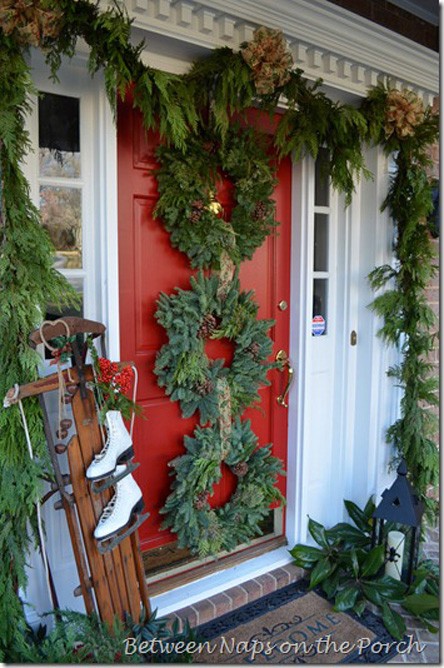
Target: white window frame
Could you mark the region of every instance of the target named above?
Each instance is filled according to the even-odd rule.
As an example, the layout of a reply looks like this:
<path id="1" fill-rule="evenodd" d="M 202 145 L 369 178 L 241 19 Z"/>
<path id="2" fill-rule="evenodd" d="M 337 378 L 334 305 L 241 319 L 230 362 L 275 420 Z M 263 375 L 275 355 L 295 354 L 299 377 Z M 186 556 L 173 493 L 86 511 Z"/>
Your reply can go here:
<path id="1" fill-rule="evenodd" d="M 31 60 L 33 68 L 33 83 L 37 90 L 46 93 L 62 95 L 79 99 L 80 126 L 80 149 L 81 171 L 79 179 L 52 177 L 43 177 L 39 175 L 38 101 L 37 94 L 31 97 L 32 112 L 27 118 L 27 127 L 32 148 L 24 160 L 23 170 L 30 186 L 30 192 L 33 203 L 39 208 L 40 202 L 39 185 L 59 185 L 80 187 L 82 192 L 82 269 L 63 269 L 59 271 L 69 279 L 83 279 L 83 317 L 90 319 L 103 321 L 106 277 L 103 259 L 107 254 L 102 244 L 107 234 L 103 229 L 105 222 L 101 167 L 104 158 L 103 143 L 103 129 L 99 122 L 103 83 L 101 77 L 91 79 L 85 58 L 79 56 L 63 65 L 58 74 L 59 82 L 53 82 L 49 77 L 50 73 L 40 52 L 32 51 Z"/>

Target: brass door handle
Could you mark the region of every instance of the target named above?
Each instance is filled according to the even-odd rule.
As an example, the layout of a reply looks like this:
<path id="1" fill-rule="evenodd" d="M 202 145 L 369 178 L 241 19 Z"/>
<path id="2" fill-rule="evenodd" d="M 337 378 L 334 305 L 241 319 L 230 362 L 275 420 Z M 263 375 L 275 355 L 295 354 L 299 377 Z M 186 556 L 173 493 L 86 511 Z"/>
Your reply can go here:
<path id="1" fill-rule="evenodd" d="M 287 378 L 287 382 L 283 393 L 279 395 L 276 399 L 278 404 L 288 409 L 288 403 L 286 402 L 286 398 L 290 389 L 294 376 L 294 370 L 291 364 L 291 361 L 286 351 L 284 350 L 279 350 L 275 357 L 275 360 L 281 363 L 280 369 L 283 373 L 286 368 L 288 374 Z"/>

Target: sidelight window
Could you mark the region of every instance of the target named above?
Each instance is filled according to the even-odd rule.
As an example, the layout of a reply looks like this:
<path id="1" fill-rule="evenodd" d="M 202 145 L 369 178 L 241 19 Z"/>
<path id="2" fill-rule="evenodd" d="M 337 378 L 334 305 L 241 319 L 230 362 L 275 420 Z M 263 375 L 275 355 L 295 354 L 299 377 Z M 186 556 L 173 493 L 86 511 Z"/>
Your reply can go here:
<path id="1" fill-rule="evenodd" d="M 38 102 L 38 171 L 39 201 L 42 223 L 48 233 L 55 248 L 54 267 L 64 275 L 80 294 L 83 302 L 84 285 L 86 277 L 83 246 L 84 230 L 83 214 L 84 176 L 82 172 L 82 157 L 80 137 L 80 98 L 50 93 L 41 93 Z M 83 313 L 83 306 L 76 314 Z"/>
<path id="2" fill-rule="evenodd" d="M 324 336 L 328 333 L 329 307 L 328 300 L 330 272 L 329 259 L 330 237 L 330 196 L 328 170 L 328 152 L 324 149 L 320 149 L 315 165 L 314 222 L 313 269 L 313 283 L 312 336 Z"/>

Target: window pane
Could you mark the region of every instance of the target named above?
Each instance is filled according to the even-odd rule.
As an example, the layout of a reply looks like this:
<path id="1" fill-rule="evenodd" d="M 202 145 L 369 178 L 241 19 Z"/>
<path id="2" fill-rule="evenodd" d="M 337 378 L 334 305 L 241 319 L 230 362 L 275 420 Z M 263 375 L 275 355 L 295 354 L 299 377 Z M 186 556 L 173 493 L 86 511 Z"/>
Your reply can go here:
<path id="1" fill-rule="evenodd" d="M 39 164 L 40 176 L 49 176 L 76 178 L 80 176 L 80 136 L 79 113 L 79 99 L 60 95 L 48 94 L 42 94 L 39 100 Z"/>
<path id="2" fill-rule="evenodd" d="M 327 307 L 328 279 L 314 279 L 313 296 L 313 327 L 312 331 L 313 335 L 325 335 L 327 332 L 327 316 L 328 312 Z"/>
<path id="3" fill-rule="evenodd" d="M 55 149 L 39 148 L 39 170 L 40 176 L 47 177 L 57 177 L 76 178 L 80 176 L 80 153 L 72 153 L 64 151 L 60 151 Z"/>
<path id="4" fill-rule="evenodd" d="M 40 207 L 42 223 L 49 233 L 56 250 L 55 265 L 56 269 L 78 268 L 82 267 L 82 232 L 81 209 L 81 189 L 72 187 L 40 186 Z"/>
<path id="5" fill-rule="evenodd" d="M 45 320 L 54 320 L 68 316 L 74 316 L 83 317 L 84 309 L 84 302 L 83 298 L 84 290 L 84 279 L 80 277 L 70 278 L 69 282 L 80 296 L 81 302 L 79 307 L 73 307 L 65 308 L 61 311 L 53 304 L 48 304 L 45 316 Z"/>
<path id="6" fill-rule="evenodd" d="M 321 148 L 318 154 L 315 165 L 315 206 L 329 206 L 329 176 L 328 169 L 329 165 L 328 156 L 328 150 Z"/>
<path id="7" fill-rule="evenodd" d="M 328 271 L 328 231 L 329 219 L 326 214 L 315 214 L 314 235 L 314 271 Z"/>

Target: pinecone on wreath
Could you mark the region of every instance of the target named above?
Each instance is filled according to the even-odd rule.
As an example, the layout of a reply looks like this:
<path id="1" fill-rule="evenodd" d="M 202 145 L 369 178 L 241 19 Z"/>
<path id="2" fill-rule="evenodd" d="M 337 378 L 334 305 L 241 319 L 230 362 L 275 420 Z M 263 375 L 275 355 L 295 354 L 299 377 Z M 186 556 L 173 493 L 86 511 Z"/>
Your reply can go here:
<path id="1" fill-rule="evenodd" d="M 261 221 L 264 220 L 267 214 L 267 208 L 266 204 L 262 201 L 258 201 L 255 206 L 252 216 L 253 220 L 257 221 Z"/>
<path id="2" fill-rule="evenodd" d="M 217 320 L 211 313 L 207 313 L 204 317 L 202 322 L 199 327 L 197 334 L 198 338 L 205 338 L 209 337 L 213 333 L 217 326 Z"/>
<path id="3" fill-rule="evenodd" d="M 204 396 L 212 392 L 214 388 L 214 383 L 208 378 L 203 381 L 199 381 L 196 385 L 195 387 L 196 391 L 200 396 Z"/>
<path id="4" fill-rule="evenodd" d="M 234 465 L 232 469 L 234 474 L 239 477 L 243 477 L 248 473 L 249 467 L 247 462 L 238 462 L 238 463 Z"/>
<path id="5" fill-rule="evenodd" d="M 199 199 L 192 202 L 191 207 L 192 205 L 192 211 L 189 217 L 189 220 L 194 223 L 198 222 L 201 218 L 203 209 L 204 209 L 204 203 L 203 201 Z"/>
<path id="6" fill-rule="evenodd" d="M 205 491 L 200 493 L 195 497 L 194 504 L 193 504 L 195 509 L 198 510 L 203 510 L 206 506 L 208 502 L 209 494 L 209 493 Z"/>
<path id="7" fill-rule="evenodd" d="M 254 341 L 248 346 L 247 351 L 253 358 L 253 359 L 257 359 L 259 356 L 260 350 L 260 346 L 258 342 Z"/>

